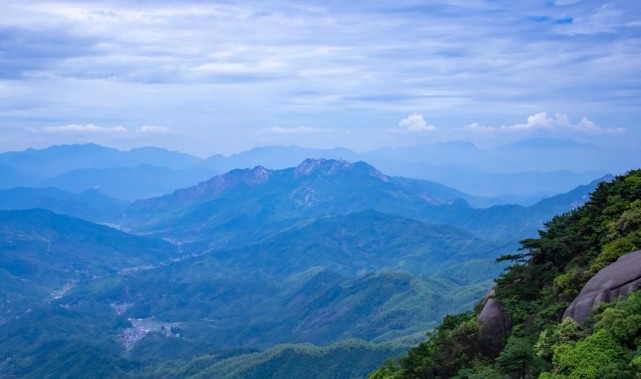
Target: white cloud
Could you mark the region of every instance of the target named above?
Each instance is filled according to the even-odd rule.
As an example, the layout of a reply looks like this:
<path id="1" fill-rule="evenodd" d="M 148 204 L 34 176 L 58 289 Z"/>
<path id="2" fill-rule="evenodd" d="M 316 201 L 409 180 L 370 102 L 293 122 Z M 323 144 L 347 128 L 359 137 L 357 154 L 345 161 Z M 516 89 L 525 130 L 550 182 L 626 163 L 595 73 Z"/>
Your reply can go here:
<path id="1" fill-rule="evenodd" d="M 282 127 L 275 127 L 264 129 L 266 132 L 274 134 L 306 134 L 321 133 L 331 131 L 327 129 L 314 128 L 302 126 L 300 127 L 294 127 L 290 128 Z"/>
<path id="2" fill-rule="evenodd" d="M 68 124 L 70 125 L 56 126 L 48 126 L 37 129 L 31 127 L 29 130 L 42 133 L 53 134 L 103 134 L 122 133 L 126 133 L 127 129 L 121 126 L 108 127 L 104 127 L 93 124 L 86 124 L 82 125 L 76 124 Z"/>
<path id="3" fill-rule="evenodd" d="M 465 130 L 483 132 L 495 132 L 500 129 L 492 127 L 487 127 L 483 126 L 478 123 L 473 123 L 471 124 L 465 125 L 464 128 Z"/>
<path id="4" fill-rule="evenodd" d="M 171 129 L 166 127 L 160 126 L 146 125 L 134 130 L 129 130 L 122 126 L 106 127 L 90 123 L 88 124 L 72 124 L 57 126 L 47 126 L 39 128 L 28 127 L 27 130 L 31 132 L 46 134 L 71 135 L 117 135 L 121 136 L 128 134 L 133 138 L 135 134 L 144 134 L 148 135 L 153 134 L 168 134 L 172 133 Z"/>
<path id="5" fill-rule="evenodd" d="M 428 125 L 424 119 L 423 114 L 413 113 L 399 122 L 397 130 L 399 131 L 416 132 L 431 131 L 436 130 L 436 127 L 432 125 Z"/>
<path id="6" fill-rule="evenodd" d="M 166 127 L 158 126 L 143 125 L 139 130 L 140 132 L 145 133 L 158 133 L 162 134 L 169 133 L 170 129 Z"/>
<path id="7" fill-rule="evenodd" d="M 516 130 L 521 129 L 525 130 L 544 129 L 554 129 L 560 127 L 571 126 L 569 118 L 565 115 L 561 114 L 557 114 L 553 117 L 548 116 L 547 112 L 541 112 L 530 116 L 527 118 L 527 122 L 524 124 L 516 124 L 507 128 Z"/>
<path id="8" fill-rule="evenodd" d="M 539 112 L 528 117 L 526 123 L 516 124 L 508 126 L 492 127 L 483 126 L 478 123 L 473 123 L 465 126 L 464 129 L 469 131 L 485 133 L 508 132 L 526 132 L 573 133 L 588 134 L 621 133 L 627 131 L 623 128 L 603 128 L 598 126 L 586 117 L 584 117 L 577 123 L 572 123 L 568 115 L 564 114 L 556 114 L 552 117 L 546 112 Z"/>

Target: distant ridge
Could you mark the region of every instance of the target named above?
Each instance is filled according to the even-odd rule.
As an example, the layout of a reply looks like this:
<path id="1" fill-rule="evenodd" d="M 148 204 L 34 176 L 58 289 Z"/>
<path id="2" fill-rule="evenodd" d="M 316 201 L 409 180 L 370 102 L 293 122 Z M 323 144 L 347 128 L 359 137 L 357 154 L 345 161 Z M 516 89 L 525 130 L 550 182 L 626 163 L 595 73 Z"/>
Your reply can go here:
<path id="1" fill-rule="evenodd" d="M 364 162 L 350 163 L 346 161 L 326 159 L 307 159 L 297 166 L 282 170 L 269 170 L 259 166 L 252 169 L 239 169 L 217 176 L 193 186 L 178 190 L 171 194 L 156 198 L 136 201 L 126 211 L 126 224 L 146 229 L 181 222 L 184 230 L 192 228 L 201 230 L 213 227 L 221 227 L 228 222 L 244 222 L 249 227 L 251 222 L 266 223 L 288 218 L 307 217 L 338 212 L 343 213 L 368 209 L 379 209 L 392 212 L 407 203 L 420 207 L 431 205 L 424 198 L 409 191 Z"/>
<path id="2" fill-rule="evenodd" d="M 158 184 L 163 180 L 167 183 L 176 182 L 176 177 L 189 179 L 194 172 L 206 172 L 208 176 L 195 177 L 192 183 L 179 182 L 181 187 L 196 183 L 213 175 L 233 170 L 261 166 L 267 169 L 277 170 L 295 166 L 307 158 L 344 160 L 352 162 L 365 161 L 389 175 L 426 180 L 439 183 L 469 194 L 489 198 L 476 204 L 483 206 L 508 203 L 531 204 L 550 195 L 566 192 L 607 173 L 619 174 L 635 166 L 638 151 L 607 148 L 568 141 L 548 139 L 534 139 L 482 150 L 467 142 L 455 141 L 395 148 L 384 148 L 363 152 L 355 152 L 345 148 L 313 149 L 294 146 L 271 146 L 259 147 L 229 156 L 215 155 L 205 159 L 156 147 L 145 147 L 122 151 L 93 144 L 52 146 L 48 148 L 0 153 L 0 188 L 8 189 L 17 186 L 49 186 L 54 176 L 70 175 L 71 171 L 117 169 L 124 175 L 124 168 L 151 166 L 161 169 L 178 170 L 157 174 L 157 182 L 150 181 L 159 191 L 146 195 L 139 189 L 130 193 L 107 192 L 112 196 L 130 199 L 161 195 L 160 190 L 169 188 L 165 194 L 177 188 Z M 76 179 L 76 192 L 91 188 L 91 183 Z M 122 178 L 126 182 L 138 180 L 137 174 L 132 172 Z"/>
<path id="3" fill-rule="evenodd" d="M 162 166 L 173 168 L 182 168 L 197 164 L 201 160 L 188 154 L 152 147 L 146 147 L 123 151 L 94 144 L 76 144 L 72 145 L 56 145 L 43 149 L 29 149 L 18 152 L 6 152 L 0 154 L 0 165 L 7 165 L 27 173 L 38 173 L 38 177 L 45 178 L 61 174 L 74 169 L 86 168 L 134 167 L 143 164 Z"/>
<path id="4" fill-rule="evenodd" d="M 96 190 L 87 190 L 81 193 L 73 193 L 54 188 L 35 188 L 18 187 L 8 190 L 0 190 L 0 210 L 13 210 L 41 208 L 54 212 L 95 222 L 103 222 L 112 221 L 120 217 L 129 202 L 123 200 L 111 198 Z"/>
<path id="5" fill-rule="evenodd" d="M 138 232 L 155 234 L 183 241 L 218 240 L 224 244 L 275 223 L 332 214 L 344 214 L 369 210 L 393 214 L 426 222 L 449 224 L 486 238 L 499 239 L 515 233 L 525 235 L 536 231 L 545 220 L 557 213 L 571 210 L 597 185 L 598 181 L 576 189 L 571 193 L 550 198 L 547 202 L 540 202 L 529 207 L 514 205 L 495 206 L 483 209 L 474 209 L 466 202 L 476 198 L 446 187 L 429 182 L 387 176 L 365 162 L 351 163 L 343 160 L 321 159 L 307 159 L 295 167 L 279 170 L 270 170 L 260 166 L 249 169 L 237 169 L 167 195 L 134 202 L 125 212 L 123 224 Z"/>

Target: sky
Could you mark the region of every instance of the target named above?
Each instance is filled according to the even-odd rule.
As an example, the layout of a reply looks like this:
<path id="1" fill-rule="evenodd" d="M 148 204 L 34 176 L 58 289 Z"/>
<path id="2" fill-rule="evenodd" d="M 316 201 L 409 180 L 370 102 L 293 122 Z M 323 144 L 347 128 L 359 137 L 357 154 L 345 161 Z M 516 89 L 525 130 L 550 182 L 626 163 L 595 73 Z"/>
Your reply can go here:
<path id="1" fill-rule="evenodd" d="M 641 8 L 637 0 L 599 1 L 582 0 L 514 1 L 492 0 L 376 1 L 194 1 L 172 0 L 86 1 L 2 0 L 0 7 L 0 152 L 59 144 L 91 142 L 123 149 L 151 145 L 203 156 L 237 153 L 256 146 L 285 145 L 324 148 L 343 146 L 357 151 L 459 140 L 489 147 L 535 137 L 562 139 L 608 146 L 635 147 L 641 140 Z"/>

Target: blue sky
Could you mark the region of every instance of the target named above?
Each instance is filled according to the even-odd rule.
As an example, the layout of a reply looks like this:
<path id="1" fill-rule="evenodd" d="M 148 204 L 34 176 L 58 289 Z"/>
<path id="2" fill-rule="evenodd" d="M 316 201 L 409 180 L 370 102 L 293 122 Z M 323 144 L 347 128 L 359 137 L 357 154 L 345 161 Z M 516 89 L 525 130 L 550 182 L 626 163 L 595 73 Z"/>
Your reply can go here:
<path id="1" fill-rule="evenodd" d="M 342 146 L 361 151 L 386 146 L 403 146 L 463 139 L 486 147 L 534 137 L 567 139 L 611 146 L 634 146 L 641 142 L 641 11 L 638 0 L 600 1 L 561 0 L 551 1 L 452 0 L 432 1 L 151 1 L 75 1 L 3 0 L 0 6 L 0 151 L 67 143 L 93 142 L 119 148 L 152 145 L 208 156 L 217 153 L 229 154 L 257 146 L 277 144 L 316 147 Z"/>

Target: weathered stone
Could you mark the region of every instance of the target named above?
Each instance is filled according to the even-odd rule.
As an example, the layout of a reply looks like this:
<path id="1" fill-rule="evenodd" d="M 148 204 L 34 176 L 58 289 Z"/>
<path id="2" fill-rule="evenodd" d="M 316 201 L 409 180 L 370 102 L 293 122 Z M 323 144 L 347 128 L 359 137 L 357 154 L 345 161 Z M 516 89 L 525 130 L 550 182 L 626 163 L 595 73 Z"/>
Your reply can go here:
<path id="1" fill-rule="evenodd" d="M 641 287 L 641 250 L 640 250 L 621 256 L 618 260 L 602 269 L 586 283 L 578 295 L 564 313 L 563 318 L 570 317 L 579 323 L 583 323 L 595 306 L 602 302 L 609 302 L 615 299 L 625 296 L 631 292 Z"/>
<path id="2" fill-rule="evenodd" d="M 512 326 L 511 316 L 504 310 L 503 305 L 500 301 L 494 297 L 494 292 L 492 289 L 484 298 L 484 305 L 477 318 L 477 322 L 480 327 L 479 341 L 484 350 L 484 354 L 489 357 L 493 357 L 499 353 L 504 345 Z"/>

